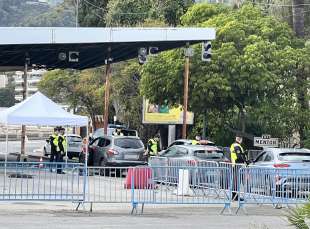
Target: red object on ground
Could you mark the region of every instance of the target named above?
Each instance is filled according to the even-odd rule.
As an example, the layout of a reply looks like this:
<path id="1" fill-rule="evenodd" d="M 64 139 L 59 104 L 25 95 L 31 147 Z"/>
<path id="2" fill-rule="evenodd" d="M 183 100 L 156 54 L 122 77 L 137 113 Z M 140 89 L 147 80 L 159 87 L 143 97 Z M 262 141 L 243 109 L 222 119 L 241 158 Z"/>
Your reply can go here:
<path id="1" fill-rule="evenodd" d="M 134 188 L 137 189 L 152 189 L 154 186 L 152 180 L 152 169 L 148 167 L 137 167 L 133 168 L 129 168 L 127 174 L 124 186 L 125 189 L 131 189 L 132 187 L 132 183 L 133 181 Z"/>

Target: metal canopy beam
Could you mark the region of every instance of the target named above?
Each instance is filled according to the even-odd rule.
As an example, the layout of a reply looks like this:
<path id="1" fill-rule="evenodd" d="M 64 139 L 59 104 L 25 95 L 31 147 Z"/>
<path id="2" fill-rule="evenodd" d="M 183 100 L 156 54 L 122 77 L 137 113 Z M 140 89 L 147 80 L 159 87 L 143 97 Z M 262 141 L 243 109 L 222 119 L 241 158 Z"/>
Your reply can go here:
<path id="1" fill-rule="evenodd" d="M 51 28 L 29 27 L 0 27 L 0 69 L 10 69 L 23 67 L 26 52 L 31 60 L 31 64 L 42 65 L 48 68 L 69 68 L 82 69 L 95 67 L 103 65 L 108 57 L 108 47 L 111 47 L 111 54 L 112 62 L 119 62 L 137 57 L 139 47 L 159 47 L 159 52 L 184 46 L 188 42 L 192 44 L 207 40 L 211 40 L 215 39 L 215 29 L 211 28 L 112 28 Z M 78 52 L 78 61 L 69 61 L 70 52 Z M 65 58 L 60 58 L 60 53 L 65 54 Z"/>

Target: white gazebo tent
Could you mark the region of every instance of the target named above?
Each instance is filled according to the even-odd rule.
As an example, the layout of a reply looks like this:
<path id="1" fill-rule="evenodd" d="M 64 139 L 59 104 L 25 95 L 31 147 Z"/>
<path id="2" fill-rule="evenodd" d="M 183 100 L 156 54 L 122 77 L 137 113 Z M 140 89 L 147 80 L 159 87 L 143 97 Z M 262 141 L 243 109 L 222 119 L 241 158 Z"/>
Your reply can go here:
<path id="1" fill-rule="evenodd" d="M 44 126 L 87 126 L 87 138 L 88 136 L 88 117 L 84 116 L 76 115 L 69 113 L 64 110 L 58 105 L 41 93 L 37 92 L 22 102 L 13 106 L 2 112 L 0 112 L 0 123 L 6 125 L 6 160 L 7 162 L 8 146 L 8 126 L 13 125 L 21 125 Z M 87 162 L 88 152 L 86 152 L 85 160 L 85 164 L 87 167 Z"/>

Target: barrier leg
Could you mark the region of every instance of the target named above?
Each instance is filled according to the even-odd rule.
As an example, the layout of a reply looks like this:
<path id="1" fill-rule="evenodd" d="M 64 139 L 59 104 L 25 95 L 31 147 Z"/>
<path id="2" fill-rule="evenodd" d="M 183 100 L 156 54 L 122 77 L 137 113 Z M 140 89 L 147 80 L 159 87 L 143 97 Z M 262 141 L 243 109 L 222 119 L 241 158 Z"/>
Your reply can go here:
<path id="1" fill-rule="evenodd" d="M 93 210 L 93 202 L 91 202 L 90 205 L 90 212 L 94 211 Z"/>
<path id="2" fill-rule="evenodd" d="M 141 215 L 142 213 L 143 215 L 144 209 L 144 203 L 142 203 Z"/>
<path id="3" fill-rule="evenodd" d="M 80 206 L 82 203 L 83 202 L 78 202 L 78 204 L 75 210 L 78 211 Z"/>
<path id="4" fill-rule="evenodd" d="M 229 203 L 225 203 L 224 208 L 221 210 L 220 215 L 222 215 L 226 209 L 228 209 L 230 216 L 232 213 L 231 208 L 231 204 Z"/>
<path id="5" fill-rule="evenodd" d="M 137 209 L 138 203 L 134 202 L 133 201 L 132 206 L 131 214 L 132 216 L 134 211 L 135 211 L 137 215 Z"/>
<path id="6" fill-rule="evenodd" d="M 243 203 L 239 203 L 239 205 L 237 209 L 235 215 L 236 213 L 236 216 L 241 208 L 244 213 L 245 214 L 247 215 L 248 214 L 245 208 Z"/>

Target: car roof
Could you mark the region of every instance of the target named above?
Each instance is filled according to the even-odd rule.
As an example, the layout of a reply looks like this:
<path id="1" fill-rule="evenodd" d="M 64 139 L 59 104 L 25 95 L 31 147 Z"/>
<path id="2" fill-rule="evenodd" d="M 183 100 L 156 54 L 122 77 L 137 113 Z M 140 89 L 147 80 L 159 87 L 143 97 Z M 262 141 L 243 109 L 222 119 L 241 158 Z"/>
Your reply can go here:
<path id="1" fill-rule="evenodd" d="M 171 147 L 180 147 L 185 148 L 191 150 L 222 150 L 220 149 L 219 148 L 215 146 L 203 145 L 176 145 Z"/>
<path id="2" fill-rule="evenodd" d="M 103 138 L 118 139 L 129 139 L 127 138 L 134 139 L 139 139 L 140 141 L 140 138 L 136 136 L 117 136 L 111 135 L 108 135 L 104 136 L 99 136 L 96 138 Z"/>
<path id="3" fill-rule="evenodd" d="M 262 151 L 270 151 L 276 153 L 284 153 L 295 152 L 310 153 L 310 150 L 309 149 L 301 148 L 266 148 Z"/>
<path id="4" fill-rule="evenodd" d="M 192 143 L 193 140 L 189 139 L 178 139 L 176 140 L 172 143 L 177 142 L 181 142 L 188 143 Z M 207 140 L 208 142 L 213 143 L 215 143 L 209 140 Z"/>
<path id="5" fill-rule="evenodd" d="M 81 136 L 76 134 L 68 134 L 65 136 L 72 137 L 77 137 L 81 138 Z"/>

